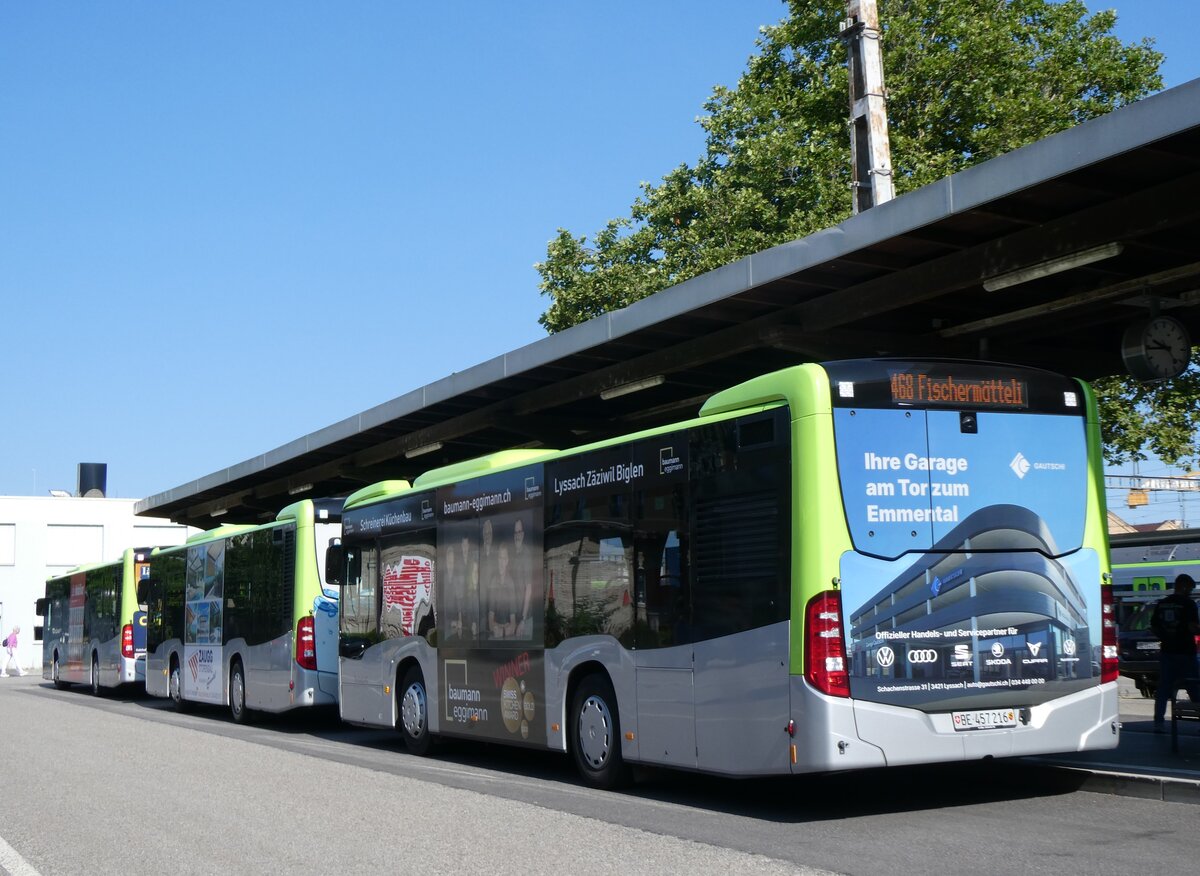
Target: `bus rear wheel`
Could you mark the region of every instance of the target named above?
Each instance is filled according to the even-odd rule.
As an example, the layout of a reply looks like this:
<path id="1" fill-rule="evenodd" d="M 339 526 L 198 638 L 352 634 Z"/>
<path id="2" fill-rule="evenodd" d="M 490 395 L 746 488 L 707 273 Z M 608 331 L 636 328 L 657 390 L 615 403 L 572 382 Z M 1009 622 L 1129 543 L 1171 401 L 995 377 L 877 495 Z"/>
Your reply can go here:
<path id="1" fill-rule="evenodd" d="M 249 710 L 246 706 L 245 701 L 246 692 L 243 666 L 239 661 L 235 661 L 231 668 L 229 690 L 229 702 L 232 719 L 235 723 L 244 724 L 249 721 Z"/>
<path id="2" fill-rule="evenodd" d="M 610 681 L 605 675 L 594 673 L 582 679 L 575 692 L 571 714 L 570 736 L 572 753 L 578 770 L 587 783 L 598 788 L 611 789 L 623 786 L 629 782 L 631 774 L 622 757 L 618 710 L 615 694 Z"/>
<path id="3" fill-rule="evenodd" d="M 398 729 L 402 734 L 407 750 L 412 754 L 419 756 L 427 755 L 432 748 L 432 737 L 429 731 L 426 689 L 422 673 L 419 667 L 412 666 L 406 672 L 402 683 L 398 691 L 400 695 Z"/>

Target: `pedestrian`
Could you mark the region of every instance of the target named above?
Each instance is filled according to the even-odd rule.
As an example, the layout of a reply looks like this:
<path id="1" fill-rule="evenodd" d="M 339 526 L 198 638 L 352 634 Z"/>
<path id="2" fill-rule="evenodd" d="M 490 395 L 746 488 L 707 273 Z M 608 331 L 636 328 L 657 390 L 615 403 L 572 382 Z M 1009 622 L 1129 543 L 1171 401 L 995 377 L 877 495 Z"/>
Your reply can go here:
<path id="1" fill-rule="evenodd" d="M 5 665 L 3 671 L 0 671 L 0 677 L 7 677 L 11 674 L 18 676 L 22 676 L 26 673 L 20 667 L 16 655 L 20 630 L 20 626 L 14 626 L 8 636 L 4 641 L 4 646 L 7 655 Z M 10 673 L 10 669 L 14 671 Z"/>
<path id="2" fill-rule="evenodd" d="M 1188 574 L 1180 574 L 1174 581 L 1174 592 L 1156 603 L 1151 622 L 1151 629 L 1160 641 L 1160 671 L 1154 706 L 1154 732 L 1163 732 L 1166 702 L 1173 699 L 1179 687 L 1185 686 L 1192 702 L 1200 702 L 1200 681 L 1198 677 L 1196 638 L 1200 633 L 1200 613 L 1191 596 L 1196 581 Z"/>

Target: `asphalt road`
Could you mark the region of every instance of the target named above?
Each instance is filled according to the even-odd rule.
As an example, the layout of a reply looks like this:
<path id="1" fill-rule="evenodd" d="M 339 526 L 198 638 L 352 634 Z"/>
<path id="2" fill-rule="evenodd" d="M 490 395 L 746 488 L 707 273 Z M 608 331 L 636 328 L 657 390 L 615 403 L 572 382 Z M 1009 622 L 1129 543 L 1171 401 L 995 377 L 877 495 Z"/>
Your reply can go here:
<path id="1" fill-rule="evenodd" d="M 450 744 L 426 760 L 407 755 L 395 733 L 343 727 L 331 713 L 265 719 L 252 726 L 233 725 L 220 710 L 178 714 L 163 701 L 127 694 L 94 699 L 80 689 L 62 692 L 35 678 L 0 680 L 0 868 L 16 876 L 130 872 L 214 873 L 309 872 L 370 873 L 402 868 L 427 873 L 793 873 L 1087 873 L 1194 873 L 1200 857 L 1200 826 L 1193 806 L 1087 793 L 1064 784 L 1059 773 L 1005 763 L 957 765 L 802 778 L 740 782 L 669 772 L 649 772 L 630 792 L 596 792 L 579 784 L 565 757 L 495 746 Z"/>

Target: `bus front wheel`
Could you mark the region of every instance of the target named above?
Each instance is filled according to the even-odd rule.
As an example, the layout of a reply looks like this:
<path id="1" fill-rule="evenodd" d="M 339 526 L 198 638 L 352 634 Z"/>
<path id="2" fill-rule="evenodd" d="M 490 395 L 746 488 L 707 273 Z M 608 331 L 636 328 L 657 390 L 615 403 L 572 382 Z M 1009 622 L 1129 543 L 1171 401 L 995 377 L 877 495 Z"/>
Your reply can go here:
<path id="1" fill-rule="evenodd" d="M 399 690 L 400 696 L 398 728 L 402 734 L 407 749 L 411 754 L 423 756 L 429 753 L 432 745 L 432 738 L 429 731 L 426 689 L 422 673 L 419 667 L 413 666 L 407 670 Z"/>
<path id="2" fill-rule="evenodd" d="M 97 655 L 93 654 L 91 664 L 90 689 L 92 696 L 98 696 L 102 693 L 99 677 L 99 672 L 98 659 Z"/>
<path id="3" fill-rule="evenodd" d="M 56 652 L 53 657 L 52 670 L 52 678 L 54 686 L 60 690 L 64 690 L 70 687 L 69 683 L 62 680 L 60 673 L 60 665 L 58 655 Z"/>
<path id="4" fill-rule="evenodd" d="M 179 660 L 173 659 L 170 665 L 169 680 L 169 697 L 178 711 L 182 712 L 187 710 L 188 705 L 182 694 L 182 678 L 178 661 Z"/>
<path id="5" fill-rule="evenodd" d="M 607 677 L 598 673 L 584 677 L 575 691 L 571 716 L 571 749 L 578 770 L 586 782 L 595 787 L 609 789 L 620 787 L 629 781 L 630 772 L 622 757 L 617 701 L 611 683 Z"/>

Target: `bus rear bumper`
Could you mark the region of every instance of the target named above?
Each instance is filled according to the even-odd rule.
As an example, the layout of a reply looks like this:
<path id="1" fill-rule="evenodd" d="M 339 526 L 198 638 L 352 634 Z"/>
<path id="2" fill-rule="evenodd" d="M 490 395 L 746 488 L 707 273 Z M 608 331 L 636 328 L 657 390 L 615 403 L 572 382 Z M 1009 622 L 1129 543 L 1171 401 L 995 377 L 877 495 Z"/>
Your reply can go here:
<path id="1" fill-rule="evenodd" d="M 880 748 L 889 766 L 923 763 L 1023 756 L 1116 748 L 1119 738 L 1117 683 L 1111 682 L 1027 708 L 1027 721 L 1015 727 L 960 731 L 955 730 L 950 712 L 931 713 L 867 702 L 855 702 L 854 709 L 859 738 Z"/>

